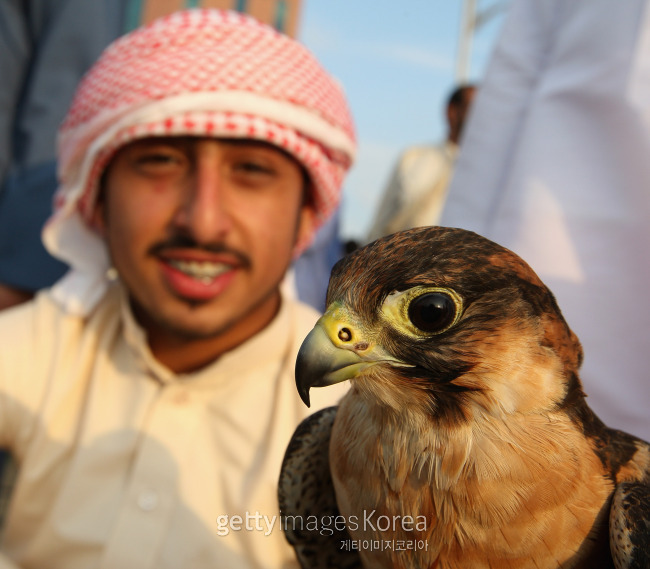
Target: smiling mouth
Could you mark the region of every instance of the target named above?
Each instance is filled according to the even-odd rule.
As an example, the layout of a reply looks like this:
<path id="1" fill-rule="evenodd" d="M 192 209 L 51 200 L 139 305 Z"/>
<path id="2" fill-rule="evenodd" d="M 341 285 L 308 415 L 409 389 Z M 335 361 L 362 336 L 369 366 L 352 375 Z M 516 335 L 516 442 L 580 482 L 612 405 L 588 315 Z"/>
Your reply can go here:
<path id="1" fill-rule="evenodd" d="M 231 265 L 219 262 L 199 261 L 190 261 L 174 259 L 167 259 L 166 263 L 170 266 L 188 276 L 205 284 L 209 284 L 219 277 L 232 269 Z"/>

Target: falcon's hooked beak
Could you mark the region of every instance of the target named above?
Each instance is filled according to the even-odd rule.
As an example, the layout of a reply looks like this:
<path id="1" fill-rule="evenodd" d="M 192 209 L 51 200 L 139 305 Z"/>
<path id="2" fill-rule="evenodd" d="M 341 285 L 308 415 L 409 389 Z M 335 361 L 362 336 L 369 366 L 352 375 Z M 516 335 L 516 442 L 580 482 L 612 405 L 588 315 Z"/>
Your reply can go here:
<path id="1" fill-rule="evenodd" d="M 351 312 L 339 302 L 331 304 L 302 343 L 297 359 L 295 371 L 297 388 L 301 398 L 306 405 L 310 406 L 309 391 L 311 387 L 320 387 L 332 385 L 356 377 L 366 369 L 378 363 L 384 362 L 400 365 L 405 365 L 389 354 L 365 331 Z"/>

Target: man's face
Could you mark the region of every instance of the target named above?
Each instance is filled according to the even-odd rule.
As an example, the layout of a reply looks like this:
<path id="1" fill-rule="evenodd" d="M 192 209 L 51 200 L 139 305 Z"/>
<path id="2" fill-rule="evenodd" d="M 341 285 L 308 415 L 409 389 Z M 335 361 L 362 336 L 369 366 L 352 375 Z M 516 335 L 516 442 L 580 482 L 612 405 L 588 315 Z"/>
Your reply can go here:
<path id="1" fill-rule="evenodd" d="M 462 101 L 458 104 L 454 106 L 450 106 L 447 111 L 448 122 L 450 130 L 449 139 L 458 144 L 461 141 L 464 128 L 472 105 L 475 97 L 476 91 L 476 87 L 468 87 L 463 90 L 462 97 Z"/>
<path id="2" fill-rule="evenodd" d="M 148 333 L 150 344 L 212 342 L 217 352 L 234 347 L 266 326 L 277 312 L 280 300 L 278 286 L 291 260 L 293 247 L 300 232 L 309 231 L 307 206 L 303 204 L 304 173 L 296 161 L 275 147 L 262 142 L 178 137 L 143 139 L 127 145 L 118 152 L 107 169 L 103 197 L 96 214 L 96 220 L 106 239 L 113 263 L 130 294 L 136 316 Z"/>

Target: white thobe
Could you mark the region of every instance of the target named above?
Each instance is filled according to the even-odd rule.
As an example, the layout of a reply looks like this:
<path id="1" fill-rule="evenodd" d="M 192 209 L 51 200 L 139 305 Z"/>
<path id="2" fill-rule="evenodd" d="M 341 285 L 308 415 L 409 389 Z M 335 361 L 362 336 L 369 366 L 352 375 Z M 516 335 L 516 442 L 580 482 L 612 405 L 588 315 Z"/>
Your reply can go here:
<path id="1" fill-rule="evenodd" d="M 581 340 L 586 354 L 581 375 L 590 405 L 606 423 L 650 440 L 650 307 L 647 301 L 650 284 L 650 11 L 645 0 L 590 0 L 584 3 L 567 0 L 513 0 L 472 111 L 440 224 L 471 229 L 522 255 L 555 294 L 567 321 Z"/>

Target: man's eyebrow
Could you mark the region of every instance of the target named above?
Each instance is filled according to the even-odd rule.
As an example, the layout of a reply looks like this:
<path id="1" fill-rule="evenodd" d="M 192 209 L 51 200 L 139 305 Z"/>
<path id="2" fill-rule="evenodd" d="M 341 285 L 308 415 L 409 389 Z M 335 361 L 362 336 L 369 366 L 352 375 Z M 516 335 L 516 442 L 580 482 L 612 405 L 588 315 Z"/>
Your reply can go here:
<path id="1" fill-rule="evenodd" d="M 216 139 L 229 146 L 238 146 L 242 147 L 247 146 L 274 151 L 295 162 L 303 169 L 303 165 L 292 154 L 283 148 L 275 144 L 263 140 L 247 138 L 218 138 Z"/>

